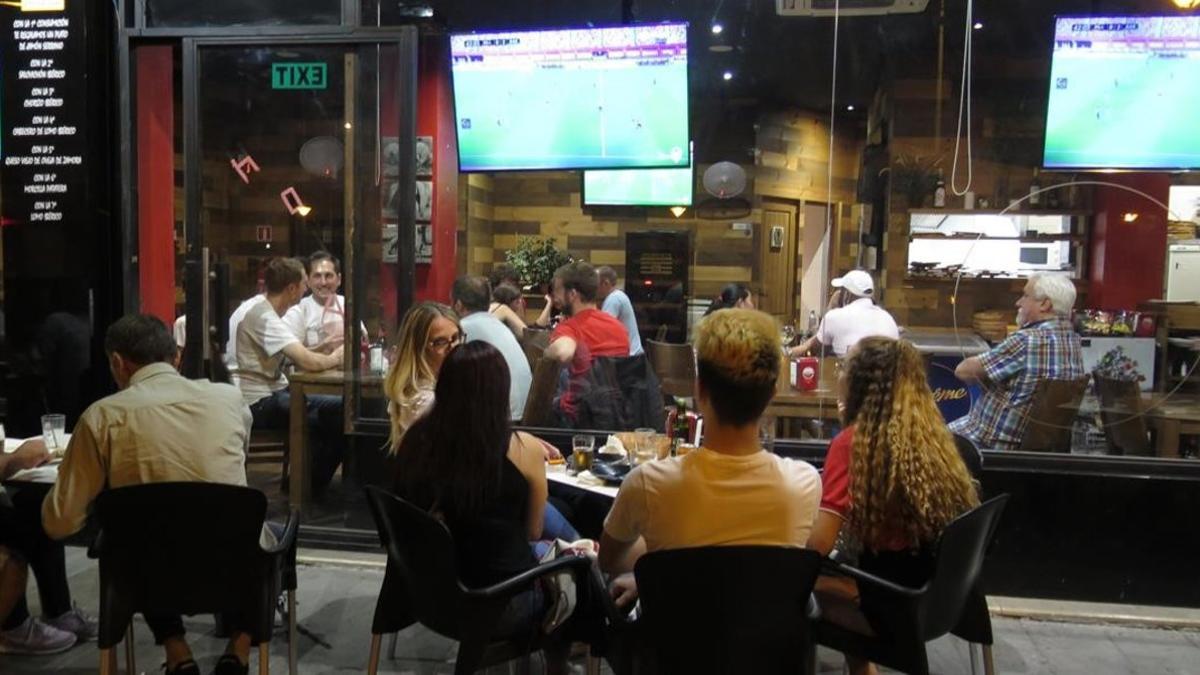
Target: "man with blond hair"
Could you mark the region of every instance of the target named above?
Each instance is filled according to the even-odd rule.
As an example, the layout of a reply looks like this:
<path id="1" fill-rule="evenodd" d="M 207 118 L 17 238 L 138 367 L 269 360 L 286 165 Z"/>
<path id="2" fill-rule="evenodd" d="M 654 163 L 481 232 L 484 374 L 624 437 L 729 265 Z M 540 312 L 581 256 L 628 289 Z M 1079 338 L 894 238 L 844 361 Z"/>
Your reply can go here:
<path id="1" fill-rule="evenodd" d="M 695 347 L 697 363 L 697 406 L 705 421 L 703 446 L 690 454 L 640 465 L 626 477 L 604 525 L 599 561 L 601 569 L 617 577 L 613 591 L 621 605 L 637 597 L 631 571 L 642 553 L 659 550 L 709 546 L 759 545 L 805 547 L 816 516 L 821 495 L 820 476 L 807 462 L 780 457 L 763 449 L 759 441 L 759 421 L 776 388 L 782 354 L 778 326 L 771 316 L 750 309 L 723 309 L 705 318 L 698 326 Z"/>

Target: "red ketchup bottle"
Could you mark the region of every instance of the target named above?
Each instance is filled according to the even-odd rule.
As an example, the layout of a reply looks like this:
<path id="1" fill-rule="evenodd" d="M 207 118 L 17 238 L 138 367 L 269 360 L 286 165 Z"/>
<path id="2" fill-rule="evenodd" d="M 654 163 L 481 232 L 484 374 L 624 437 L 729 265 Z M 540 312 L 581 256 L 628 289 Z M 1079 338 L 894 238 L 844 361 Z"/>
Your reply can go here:
<path id="1" fill-rule="evenodd" d="M 819 361 L 817 357 L 806 356 L 791 361 L 791 370 L 790 377 L 793 388 L 802 391 L 811 391 L 816 389 L 819 381 Z"/>

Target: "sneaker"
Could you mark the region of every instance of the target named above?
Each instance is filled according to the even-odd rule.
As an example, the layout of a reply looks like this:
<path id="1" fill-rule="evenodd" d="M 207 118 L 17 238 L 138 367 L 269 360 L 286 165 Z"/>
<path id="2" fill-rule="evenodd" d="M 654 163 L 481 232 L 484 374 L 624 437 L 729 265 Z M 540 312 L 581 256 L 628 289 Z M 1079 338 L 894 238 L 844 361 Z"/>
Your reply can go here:
<path id="1" fill-rule="evenodd" d="M 60 653 L 69 649 L 76 644 L 77 638 L 75 634 L 47 624 L 33 617 L 29 617 L 19 626 L 13 629 L 0 632 L 0 653 L 24 655 L 47 655 Z"/>
<path id="2" fill-rule="evenodd" d="M 224 654 L 218 660 L 213 671 L 213 675 L 248 675 L 249 665 L 241 662 L 238 657 L 232 654 Z"/>
<path id="3" fill-rule="evenodd" d="M 80 642 L 94 640 L 98 632 L 98 621 L 81 610 L 78 606 L 73 604 L 72 609 L 55 618 L 45 620 L 46 623 L 60 630 L 74 634 Z"/>
<path id="4" fill-rule="evenodd" d="M 163 667 L 166 675 L 200 675 L 201 672 L 196 662 L 192 659 L 188 659 L 179 663 L 174 669 L 168 668 L 164 662 Z"/>

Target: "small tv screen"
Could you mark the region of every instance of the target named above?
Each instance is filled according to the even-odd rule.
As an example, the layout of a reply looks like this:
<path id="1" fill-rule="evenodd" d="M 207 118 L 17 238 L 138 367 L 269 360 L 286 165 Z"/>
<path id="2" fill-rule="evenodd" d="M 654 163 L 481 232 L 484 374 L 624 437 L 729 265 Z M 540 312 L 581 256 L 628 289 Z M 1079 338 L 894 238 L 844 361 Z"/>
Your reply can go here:
<path id="1" fill-rule="evenodd" d="M 1043 160 L 1045 168 L 1078 169 L 1179 169 L 1200 168 L 1200 125 L 1192 123 L 1200 104 L 1200 16 L 1094 16 L 1090 17 L 1056 17 Z"/>
<path id="2" fill-rule="evenodd" d="M 666 23 L 653 25 L 451 35 L 450 45 L 460 170 L 465 172 L 514 170 L 660 168 L 689 166 L 687 23 Z"/>
<path id="3" fill-rule="evenodd" d="M 589 206 L 691 206 L 693 197 L 693 173 L 690 166 L 686 168 L 583 171 L 583 204 Z"/>

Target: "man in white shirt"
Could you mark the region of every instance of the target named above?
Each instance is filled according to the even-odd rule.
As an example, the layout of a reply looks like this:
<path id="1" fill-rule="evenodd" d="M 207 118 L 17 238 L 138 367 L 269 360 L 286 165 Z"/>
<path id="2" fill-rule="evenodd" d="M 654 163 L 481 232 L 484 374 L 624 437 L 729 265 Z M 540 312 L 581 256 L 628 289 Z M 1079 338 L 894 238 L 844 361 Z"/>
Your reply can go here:
<path id="1" fill-rule="evenodd" d="M 500 352 L 508 366 L 510 377 L 510 414 L 513 421 L 521 420 L 532 379 L 532 375 L 528 360 L 513 334 L 502 321 L 488 311 L 490 300 L 490 290 L 487 279 L 477 276 L 461 276 L 454 282 L 451 295 L 454 309 L 459 316 L 461 328 L 467 342 L 481 340 L 493 345 Z"/>
<path id="2" fill-rule="evenodd" d="M 820 477 L 814 467 L 802 461 L 783 458 L 763 450 L 759 441 L 759 418 L 774 395 L 780 367 L 781 342 L 774 319 L 765 313 L 743 309 L 723 309 L 705 318 L 697 328 L 697 405 L 705 421 L 703 447 L 686 455 L 639 465 L 626 477 L 605 522 L 598 560 L 602 570 L 617 577 L 612 591 L 621 605 L 637 596 L 631 572 L 638 557 L 648 551 L 706 546 L 759 545 L 802 547 L 807 543 L 818 509 L 821 493 Z"/>
<path id="3" fill-rule="evenodd" d="M 842 358 L 862 338 L 877 336 L 899 339 L 899 329 L 893 317 L 884 309 L 875 304 L 873 279 L 869 273 L 861 270 L 853 270 L 830 282 L 836 290 L 831 297 L 828 309 L 815 334 L 798 346 L 790 350 L 791 356 L 802 356 L 823 345 L 831 347 L 834 354 Z"/>
<path id="4" fill-rule="evenodd" d="M 618 319 L 625 327 L 629 335 L 630 343 L 630 356 L 636 356 L 643 353 L 643 347 L 641 341 L 636 315 L 630 299 L 626 293 L 617 287 L 618 275 L 612 266 L 601 266 L 597 268 L 598 281 L 597 298 L 601 303 L 601 310 Z"/>
<path id="5" fill-rule="evenodd" d="M 343 342 L 345 297 L 337 293 L 341 282 L 339 260 L 326 251 L 317 251 L 309 256 L 307 283 L 311 293 L 285 312 L 283 321 L 302 343 L 305 348 L 327 354 Z"/>
<path id="6" fill-rule="evenodd" d="M 245 456 L 252 420 L 249 410 L 235 386 L 184 378 L 174 368 L 177 346 L 167 326 L 151 315 L 132 315 L 121 318 L 109 328 L 104 342 L 109 366 L 120 391 L 89 406 L 75 426 L 58 473 L 57 481 L 42 505 L 42 523 L 48 535 L 59 540 L 83 530 L 95 499 L 103 490 L 159 482 L 194 481 L 246 485 Z M 157 644 L 165 646 L 167 673 L 200 674 L 185 639 L 185 630 L 179 615 L 146 615 Z M 233 632 L 225 653 L 242 665 L 248 661 L 250 635 L 239 629 L 246 621 L 237 615 L 225 616 Z"/>
<path id="7" fill-rule="evenodd" d="M 298 260 L 291 258 L 274 258 L 267 262 L 264 272 L 265 297 L 250 307 L 238 327 L 235 342 L 239 388 L 253 416 L 255 429 L 287 429 L 290 411 L 288 381 L 282 370 L 285 357 L 303 371 L 314 372 L 338 368 L 342 365 L 343 348 L 339 345 L 329 355 L 307 349 L 280 318 L 303 297 L 305 286 L 305 269 Z M 312 443 L 312 482 L 315 492 L 320 493 L 331 479 L 344 454 L 345 440 L 342 431 L 342 400 L 336 396 L 308 396 L 306 400 Z"/>
<path id="8" fill-rule="evenodd" d="M 228 321 L 228 339 L 225 345 L 224 361 L 226 366 L 231 372 L 232 378 L 231 383 L 237 386 L 238 382 L 236 374 L 237 363 L 236 354 L 236 337 L 238 328 L 249 309 L 265 298 L 265 293 L 259 293 L 243 301 L 231 314 Z"/>

